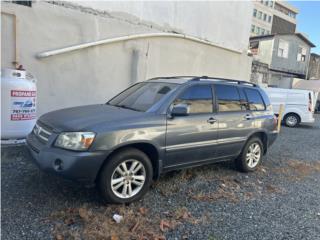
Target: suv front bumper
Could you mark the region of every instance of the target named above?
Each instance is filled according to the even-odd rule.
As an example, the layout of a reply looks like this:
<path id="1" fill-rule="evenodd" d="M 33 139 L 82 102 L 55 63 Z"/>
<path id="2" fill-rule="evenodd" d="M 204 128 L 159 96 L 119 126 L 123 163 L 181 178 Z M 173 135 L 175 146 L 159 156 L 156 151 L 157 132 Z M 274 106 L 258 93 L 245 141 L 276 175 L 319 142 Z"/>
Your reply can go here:
<path id="1" fill-rule="evenodd" d="M 32 156 L 34 161 L 38 167 L 44 171 L 58 175 L 62 176 L 69 179 L 91 183 L 94 182 L 101 167 L 104 161 L 108 155 L 108 153 L 103 151 L 89 152 L 79 152 L 66 150 L 58 148 L 52 147 L 51 146 L 50 142 L 46 143 L 41 142 L 32 132 L 27 137 L 27 145 L 30 152 Z"/>

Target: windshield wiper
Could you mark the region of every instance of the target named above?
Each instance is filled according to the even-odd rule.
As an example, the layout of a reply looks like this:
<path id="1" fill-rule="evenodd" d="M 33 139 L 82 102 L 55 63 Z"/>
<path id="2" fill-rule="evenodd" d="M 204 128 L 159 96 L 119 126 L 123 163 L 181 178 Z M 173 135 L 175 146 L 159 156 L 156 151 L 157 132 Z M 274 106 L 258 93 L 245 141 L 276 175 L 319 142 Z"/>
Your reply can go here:
<path id="1" fill-rule="evenodd" d="M 114 105 L 114 106 L 122 108 L 131 110 L 136 111 L 141 111 L 134 108 L 129 107 L 125 105 Z"/>

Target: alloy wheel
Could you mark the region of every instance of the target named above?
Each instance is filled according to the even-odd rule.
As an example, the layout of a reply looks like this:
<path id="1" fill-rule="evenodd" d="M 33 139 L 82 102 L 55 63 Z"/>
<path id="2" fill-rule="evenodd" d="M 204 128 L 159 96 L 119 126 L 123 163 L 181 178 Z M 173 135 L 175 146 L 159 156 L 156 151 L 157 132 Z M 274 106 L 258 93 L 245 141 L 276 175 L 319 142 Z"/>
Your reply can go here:
<path id="1" fill-rule="evenodd" d="M 123 162 L 118 165 L 115 169 L 111 177 L 111 188 L 113 192 L 117 197 L 125 199 L 130 198 L 136 195 L 143 188 L 146 178 L 146 171 L 144 165 L 139 161 L 134 159 L 130 159 Z"/>
<path id="2" fill-rule="evenodd" d="M 248 167 L 252 168 L 256 167 L 260 160 L 261 156 L 261 148 L 259 144 L 255 142 L 248 147 L 248 150 L 246 156 L 246 162 Z"/>

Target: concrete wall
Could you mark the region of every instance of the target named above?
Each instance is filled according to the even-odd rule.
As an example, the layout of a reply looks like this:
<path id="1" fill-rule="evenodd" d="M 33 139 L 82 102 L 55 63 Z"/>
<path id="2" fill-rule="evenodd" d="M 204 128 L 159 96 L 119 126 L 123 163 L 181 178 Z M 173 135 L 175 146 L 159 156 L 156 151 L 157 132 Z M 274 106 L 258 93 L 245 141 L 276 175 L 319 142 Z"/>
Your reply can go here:
<path id="1" fill-rule="evenodd" d="M 164 27 L 156 27 L 140 22 L 124 19 L 122 15 L 112 14 L 105 12 L 83 9 L 70 5 L 64 6 L 43 2 L 34 2 L 32 8 L 9 3 L 2 3 L 2 11 L 15 14 L 17 19 L 17 38 L 18 62 L 38 78 L 38 115 L 56 109 L 86 104 L 102 103 L 134 82 L 157 76 L 182 75 L 203 75 L 250 80 L 251 59 L 246 54 L 233 51 L 180 39 L 158 38 L 123 42 L 109 45 L 103 45 L 54 56 L 43 59 L 36 59 L 36 54 L 45 51 L 96 40 L 137 33 L 160 32 Z M 2 67 L 12 67 L 14 47 L 12 35 L 14 30 L 10 16 L 1 14 L 2 22 L 2 43 L 1 47 Z M 242 28 L 249 38 L 249 24 Z M 242 21 L 241 19 L 230 19 L 231 22 Z M 224 34 L 222 25 L 218 34 Z M 239 43 L 239 49 L 243 48 L 243 43 Z M 190 22 L 196 21 L 187 17 Z M 226 36 L 230 37 L 228 29 Z M 212 33 L 218 32 L 213 28 Z M 202 13 L 198 12 L 200 18 Z M 220 15 L 215 18 L 219 19 Z"/>
<path id="2" fill-rule="evenodd" d="M 309 46 L 303 41 L 298 37 L 295 35 L 276 35 L 274 41 L 273 53 L 272 57 L 272 61 L 270 65 L 270 68 L 276 70 L 293 73 L 296 74 L 305 75 L 306 73 L 310 55 L 310 46 Z M 278 57 L 278 53 L 279 39 L 289 42 L 289 45 L 288 58 L 286 58 Z M 298 48 L 300 46 L 304 46 L 307 50 L 306 61 L 304 62 L 298 62 L 297 60 Z"/>
<path id="3" fill-rule="evenodd" d="M 320 80 L 320 55 L 313 53 L 310 56 L 310 58 L 308 70 L 308 79 L 313 80 Z"/>
<path id="4" fill-rule="evenodd" d="M 220 46 L 229 48 L 241 52 L 247 49 L 248 45 L 248 35 L 250 31 L 253 3 L 250 1 L 242 1 L 231 0 L 227 1 L 110 1 L 104 2 L 100 1 L 84 1 L 78 2 L 79 5 L 116 12 L 127 18 L 128 13 L 136 17 L 138 21 L 154 23 L 160 27 L 164 27 L 182 33 L 208 40 Z"/>
<path id="5" fill-rule="evenodd" d="M 268 64 L 263 63 L 258 61 L 253 61 L 252 64 L 252 70 L 251 77 L 250 81 L 262 86 L 267 86 L 269 81 L 269 73 Z"/>

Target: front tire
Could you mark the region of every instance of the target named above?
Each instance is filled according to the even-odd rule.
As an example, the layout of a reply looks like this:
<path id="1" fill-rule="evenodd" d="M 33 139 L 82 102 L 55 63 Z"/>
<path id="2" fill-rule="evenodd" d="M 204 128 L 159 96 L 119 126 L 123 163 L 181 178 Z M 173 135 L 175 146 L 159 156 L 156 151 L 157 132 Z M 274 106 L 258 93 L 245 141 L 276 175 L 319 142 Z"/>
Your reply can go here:
<path id="1" fill-rule="evenodd" d="M 260 164 L 262 159 L 263 153 L 263 145 L 261 139 L 257 137 L 252 137 L 246 144 L 243 149 L 241 154 L 240 155 L 236 160 L 236 164 L 238 169 L 243 172 L 251 172 L 256 170 Z"/>
<path id="2" fill-rule="evenodd" d="M 126 148 L 115 154 L 111 157 L 103 167 L 100 174 L 98 183 L 100 191 L 104 199 L 109 203 L 130 203 L 139 200 L 148 190 L 152 181 L 153 173 L 152 165 L 150 160 L 146 154 L 139 150 L 134 148 Z"/>

